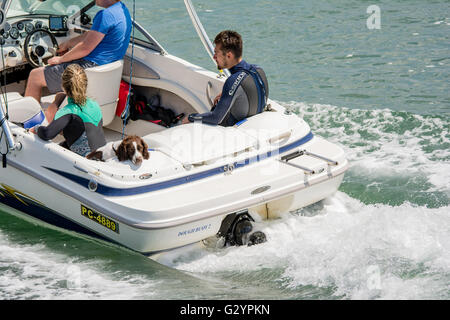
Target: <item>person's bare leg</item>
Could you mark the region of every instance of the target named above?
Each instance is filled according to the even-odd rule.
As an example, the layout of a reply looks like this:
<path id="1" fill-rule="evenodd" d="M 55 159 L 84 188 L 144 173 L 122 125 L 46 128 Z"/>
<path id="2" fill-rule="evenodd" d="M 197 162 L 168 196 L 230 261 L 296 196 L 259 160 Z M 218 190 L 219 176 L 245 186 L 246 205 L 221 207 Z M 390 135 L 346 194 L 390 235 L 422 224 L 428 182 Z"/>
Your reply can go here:
<path id="1" fill-rule="evenodd" d="M 39 68 L 36 68 L 31 71 L 27 82 L 27 86 L 25 92 L 25 96 L 29 96 L 33 97 L 40 103 L 42 93 L 42 89 L 47 85 L 45 80 L 44 69 L 43 67 Z"/>
<path id="2" fill-rule="evenodd" d="M 60 106 L 66 97 L 66 94 L 62 92 L 58 93 L 57 93 L 54 100 L 45 111 L 45 116 L 48 122 L 49 123 L 51 123 L 53 121 L 54 117 Z"/>
<path id="3" fill-rule="evenodd" d="M 55 115 L 59 108 L 62 103 L 66 97 L 66 94 L 63 92 L 59 92 L 61 93 L 57 93 L 54 99 L 54 100 L 44 112 L 47 121 L 49 125 L 54 119 Z M 35 128 L 33 128 L 29 131 L 36 134 Z"/>

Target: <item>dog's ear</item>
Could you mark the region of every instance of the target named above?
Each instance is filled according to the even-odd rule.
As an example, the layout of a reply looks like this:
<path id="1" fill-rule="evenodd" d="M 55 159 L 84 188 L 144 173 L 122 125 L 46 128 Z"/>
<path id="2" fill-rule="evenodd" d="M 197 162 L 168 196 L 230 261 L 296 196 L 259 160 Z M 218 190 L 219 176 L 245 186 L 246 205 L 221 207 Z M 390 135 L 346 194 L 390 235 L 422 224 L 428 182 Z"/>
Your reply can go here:
<path id="1" fill-rule="evenodd" d="M 86 156 L 87 159 L 92 160 L 98 160 L 103 161 L 103 152 L 101 151 L 94 151 L 90 153 Z"/>
<path id="2" fill-rule="evenodd" d="M 142 139 L 140 139 L 141 144 L 143 148 L 143 152 L 142 153 L 144 159 L 147 160 L 148 160 L 150 155 L 148 151 L 148 146 L 146 142 Z"/>
<path id="3" fill-rule="evenodd" d="M 119 161 L 124 161 L 128 160 L 127 151 L 127 144 L 122 141 L 122 142 L 119 146 L 117 150 L 115 150 L 117 156 Z"/>

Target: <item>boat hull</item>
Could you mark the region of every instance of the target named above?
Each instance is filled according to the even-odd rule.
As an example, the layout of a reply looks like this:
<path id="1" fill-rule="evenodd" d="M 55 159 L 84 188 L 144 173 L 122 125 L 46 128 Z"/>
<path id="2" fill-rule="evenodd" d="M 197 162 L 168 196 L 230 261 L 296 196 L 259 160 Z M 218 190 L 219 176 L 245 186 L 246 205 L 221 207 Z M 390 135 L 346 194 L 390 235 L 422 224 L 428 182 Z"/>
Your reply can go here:
<path id="1" fill-rule="evenodd" d="M 4 168 L 0 180 L 0 202 L 3 206 L 11 208 L 28 216 L 58 227 L 82 233 L 125 246 L 135 251 L 145 254 L 151 254 L 180 247 L 200 241 L 216 235 L 220 229 L 222 221 L 229 212 L 170 227 L 144 229 L 117 221 L 98 209 L 90 209 L 90 206 L 48 185 L 24 172 L 9 165 L 6 171 Z M 255 207 L 248 208 L 251 215 L 260 214 L 263 218 L 272 219 L 277 217 L 281 214 L 298 209 L 326 198 L 336 192 L 345 174 L 343 173 L 310 186 L 304 186 L 290 194 Z M 85 213 L 86 209 L 107 218 L 111 222 L 117 223 L 115 232 L 97 220 L 91 218 Z"/>

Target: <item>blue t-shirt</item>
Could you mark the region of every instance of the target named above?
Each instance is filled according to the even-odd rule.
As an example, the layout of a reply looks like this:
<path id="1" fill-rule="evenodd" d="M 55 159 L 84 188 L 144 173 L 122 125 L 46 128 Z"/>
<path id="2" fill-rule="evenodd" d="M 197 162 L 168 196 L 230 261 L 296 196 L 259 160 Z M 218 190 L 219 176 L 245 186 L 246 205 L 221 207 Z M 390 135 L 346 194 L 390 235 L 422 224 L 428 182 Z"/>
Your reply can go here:
<path id="1" fill-rule="evenodd" d="M 130 14 L 125 5 L 120 0 L 119 2 L 105 9 L 98 12 L 94 18 L 91 30 L 92 30 L 105 34 L 104 38 L 90 54 L 83 59 L 93 62 L 99 65 L 107 64 L 119 60 L 123 59 L 129 45 L 132 28 L 132 22 Z"/>

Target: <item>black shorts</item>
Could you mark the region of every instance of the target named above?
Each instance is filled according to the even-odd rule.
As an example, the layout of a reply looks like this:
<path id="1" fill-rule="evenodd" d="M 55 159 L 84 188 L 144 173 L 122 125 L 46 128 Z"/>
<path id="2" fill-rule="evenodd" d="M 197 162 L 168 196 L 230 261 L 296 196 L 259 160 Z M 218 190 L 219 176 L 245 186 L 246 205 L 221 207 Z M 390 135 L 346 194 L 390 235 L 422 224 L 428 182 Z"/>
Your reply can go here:
<path id="1" fill-rule="evenodd" d="M 62 86 L 62 75 L 64 71 L 68 66 L 72 64 L 76 64 L 80 65 L 84 69 L 85 69 L 97 66 L 97 64 L 93 62 L 84 59 L 75 60 L 70 62 L 45 67 L 44 72 L 45 78 L 49 92 L 53 94 L 63 91 Z"/>

